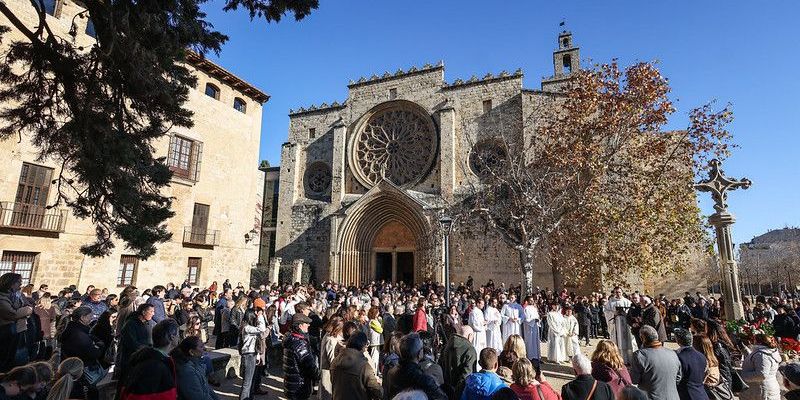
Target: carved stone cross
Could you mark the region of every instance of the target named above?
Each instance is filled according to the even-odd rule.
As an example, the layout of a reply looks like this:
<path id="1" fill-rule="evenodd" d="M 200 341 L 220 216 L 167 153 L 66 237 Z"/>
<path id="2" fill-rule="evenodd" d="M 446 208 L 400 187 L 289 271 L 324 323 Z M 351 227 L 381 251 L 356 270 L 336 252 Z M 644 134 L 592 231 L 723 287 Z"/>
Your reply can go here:
<path id="1" fill-rule="evenodd" d="M 746 178 L 739 180 L 724 176 L 724 172 L 721 168 L 721 161 L 714 159 L 709 162 L 710 169 L 708 175 L 708 179 L 697 183 L 694 186 L 695 189 L 702 192 L 710 192 L 715 203 L 714 208 L 717 212 L 721 212 L 727 209 L 727 191 L 740 188 L 744 189 L 748 189 L 752 184 L 750 180 Z"/>

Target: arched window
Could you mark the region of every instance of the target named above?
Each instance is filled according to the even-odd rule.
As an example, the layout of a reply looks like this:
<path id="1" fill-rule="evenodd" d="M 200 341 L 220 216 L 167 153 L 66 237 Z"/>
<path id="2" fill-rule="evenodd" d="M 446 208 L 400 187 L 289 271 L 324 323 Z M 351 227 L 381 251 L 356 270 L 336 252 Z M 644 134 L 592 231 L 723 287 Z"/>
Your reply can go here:
<path id="1" fill-rule="evenodd" d="M 247 107 L 246 103 L 243 99 L 236 97 L 234 100 L 233 105 L 234 109 L 242 113 L 246 113 L 246 107 Z"/>
<path id="2" fill-rule="evenodd" d="M 563 72 L 566 74 L 570 74 L 572 71 L 571 58 L 569 54 L 563 56 Z"/>
<path id="3" fill-rule="evenodd" d="M 216 86 L 210 83 L 207 83 L 205 89 L 205 94 L 210 97 L 215 98 L 213 99 L 219 100 L 220 94 L 220 89 Z"/>

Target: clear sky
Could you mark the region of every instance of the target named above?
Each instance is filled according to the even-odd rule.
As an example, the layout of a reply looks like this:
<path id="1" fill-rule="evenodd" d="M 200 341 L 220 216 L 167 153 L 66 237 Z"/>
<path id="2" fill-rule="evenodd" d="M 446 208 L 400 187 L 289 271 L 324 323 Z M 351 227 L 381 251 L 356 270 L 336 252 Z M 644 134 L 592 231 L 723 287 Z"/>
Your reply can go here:
<path id="1" fill-rule="evenodd" d="M 287 138 L 288 109 L 346 99 L 348 80 L 444 60 L 446 81 L 523 68 L 525 88 L 539 89 L 541 77 L 552 73 L 552 56 L 561 19 L 565 19 L 583 58 L 602 63 L 617 57 L 624 66 L 636 61 L 659 61 L 663 74 L 670 79 L 678 109 L 668 129 L 686 128 L 688 110 L 716 98 L 721 106 L 730 101 L 736 118 L 730 128 L 739 147 L 724 166 L 730 176 L 750 178 L 754 184 L 749 190 L 733 192 L 728 200 L 738 220 L 734 228 L 734 241 L 739 244 L 770 229 L 800 225 L 800 192 L 797 181 L 800 170 L 800 138 L 796 121 L 800 112 L 800 79 L 797 72 L 800 65 L 800 1 L 624 1 L 442 0 L 438 1 L 342 0 L 320 0 L 320 8 L 298 24 L 291 17 L 275 25 L 256 20 L 252 24 L 244 13 L 222 13 L 222 0 L 213 0 L 204 7 L 216 28 L 231 37 L 219 57 L 210 57 L 273 97 L 264 107 L 260 155 L 274 166 L 279 164 L 280 146 Z M 710 200 L 703 200 L 700 205 L 706 214 L 713 212 Z"/>

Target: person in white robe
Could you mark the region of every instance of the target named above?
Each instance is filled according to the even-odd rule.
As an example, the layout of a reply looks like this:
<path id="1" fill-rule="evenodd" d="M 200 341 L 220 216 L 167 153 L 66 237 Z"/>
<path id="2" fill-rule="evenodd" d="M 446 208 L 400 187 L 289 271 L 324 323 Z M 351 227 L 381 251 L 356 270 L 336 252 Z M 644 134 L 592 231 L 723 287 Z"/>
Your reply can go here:
<path id="1" fill-rule="evenodd" d="M 604 315 L 608 323 L 608 329 L 611 340 L 618 346 L 625 364 L 630 364 L 633 358 L 633 354 L 637 349 L 636 343 L 626 319 L 627 313 L 632 304 L 631 301 L 624 297 L 620 287 L 614 287 L 613 296 L 609 298 L 604 308 Z"/>
<path id="2" fill-rule="evenodd" d="M 560 363 L 568 361 L 565 353 L 564 342 L 566 331 L 565 322 L 564 318 L 559 309 L 558 304 L 551 304 L 551 311 L 547 313 L 548 333 L 548 361 L 556 363 Z"/>
<path id="3" fill-rule="evenodd" d="M 483 311 L 484 305 L 484 299 L 478 299 L 475 304 L 475 306 L 469 314 L 468 325 L 473 329 L 474 333 L 472 343 L 478 355 L 486 346 L 486 332 L 487 324 L 485 320 Z"/>
<path id="4" fill-rule="evenodd" d="M 573 309 L 569 306 L 564 308 L 565 336 L 564 345 L 567 358 L 571 358 L 580 353 L 579 334 L 579 327 L 577 319 L 573 314 Z"/>
<path id="5" fill-rule="evenodd" d="M 536 360 L 540 360 L 540 346 L 541 346 L 539 329 L 540 317 L 536 304 L 532 297 L 527 297 L 525 302 L 524 311 L 523 336 L 526 346 L 527 358 Z"/>
<path id="6" fill-rule="evenodd" d="M 509 302 L 503 306 L 501 310 L 502 320 L 502 342 L 505 343 L 511 335 L 522 335 L 521 324 L 524 311 L 521 305 L 516 302 L 516 296 L 512 293 L 509 298 Z"/>
<path id="7" fill-rule="evenodd" d="M 485 318 L 487 325 L 487 346 L 496 349 L 499 355 L 503 348 L 503 342 L 500 328 L 502 320 L 500 312 L 497 308 L 498 302 L 496 298 L 492 298 L 489 305 L 486 306 L 485 313 Z"/>

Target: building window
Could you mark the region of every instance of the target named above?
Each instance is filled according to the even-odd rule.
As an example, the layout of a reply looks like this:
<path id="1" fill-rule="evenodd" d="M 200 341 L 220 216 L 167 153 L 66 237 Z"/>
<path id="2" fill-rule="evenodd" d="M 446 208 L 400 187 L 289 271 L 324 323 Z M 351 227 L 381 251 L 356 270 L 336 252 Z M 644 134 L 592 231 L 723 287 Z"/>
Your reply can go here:
<path id="1" fill-rule="evenodd" d="M 53 171 L 54 169 L 28 163 L 23 163 L 21 170 L 18 186 L 13 206 L 11 208 L 11 226 L 34 229 L 51 228 L 54 223 L 57 228 L 59 221 L 48 214 L 46 208 Z"/>
<path id="2" fill-rule="evenodd" d="M 187 280 L 190 285 L 197 285 L 201 266 L 201 258 L 190 257 L 188 260 L 188 273 Z"/>
<path id="3" fill-rule="evenodd" d="M 396 88 L 393 88 L 389 89 L 389 99 L 392 100 L 396 99 L 397 97 L 397 90 Z"/>
<path id="4" fill-rule="evenodd" d="M 482 103 L 484 113 L 489 113 L 492 109 L 492 100 L 484 100 Z"/>
<path id="5" fill-rule="evenodd" d="M 95 28 L 91 19 L 89 17 L 85 31 L 85 33 L 89 36 L 94 38 L 96 37 L 96 33 Z"/>
<path id="6" fill-rule="evenodd" d="M 571 58 L 569 54 L 563 56 L 563 72 L 566 74 L 570 74 L 572 71 L 572 67 Z"/>
<path id="7" fill-rule="evenodd" d="M 213 85 L 215 84 L 207 83 L 205 89 L 205 94 L 210 97 L 215 98 L 213 99 L 219 100 L 220 94 L 220 90 L 217 86 Z"/>
<path id="8" fill-rule="evenodd" d="M 233 105 L 234 109 L 242 113 L 246 113 L 246 105 L 245 101 L 238 97 L 234 99 L 234 101 Z"/>
<path id="9" fill-rule="evenodd" d="M 26 285 L 30 283 L 31 277 L 38 253 L 10 251 L 4 251 L 0 260 L 0 275 L 7 273 L 16 273 L 21 275 L 22 279 L 22 286 Z"/>
<path id="10" fill-rule="evenodd" d="M 202 142 L 195 141 L 181 136 L 172 135 L 170 139 L 169 155 L 167 160 L 167 164 L 176 176 L 194 181 L 198 181 L 202 155 Z"/>
<path id="11" fill-rule="evenodd" d="M 309 139 L 314 139 L 316 136 L 316 132 L 315 128 L 310 128 L 308 134 Z"/>
<path id="12" fill-rule="evenodd" d="M 195 203 L 194 206 L 192 223 L 191 228 L 191 232 L 190 243 L 201 244 L 208 244 L 208 225 L 210 205 Z"/>
<path id="13" fill-rule="evenodd" d="M 138 264 L 138 260 L 135 256 L 127 255 L 123 255 L 120 260 L 120 264 L 118 272 L 117 285 L 119 287 L 129 286 L 133 284 L 133 280 Z"/>

